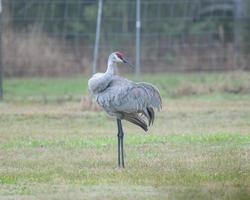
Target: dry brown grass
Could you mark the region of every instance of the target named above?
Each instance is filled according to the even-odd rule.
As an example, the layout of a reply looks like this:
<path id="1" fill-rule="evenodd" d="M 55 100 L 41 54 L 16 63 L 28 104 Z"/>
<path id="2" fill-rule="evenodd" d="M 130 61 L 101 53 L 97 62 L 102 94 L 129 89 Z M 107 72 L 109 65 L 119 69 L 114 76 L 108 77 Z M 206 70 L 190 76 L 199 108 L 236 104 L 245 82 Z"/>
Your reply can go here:
<path id="1" fill-rule="evenodd" d="M 83 96 L 81 100 L 81 111 L 99 111 L 101 110 L 99 106 L 93 101 L 95 100 L 92 100 L 90 96 Z"/>
<path id="2" fill-rule="evenodd" d="M 3 58 L 5 69 L 5 74 L 8 76 L 62 76 L 84 72 L 87 74 L 91 74 L 91 52 L 84 47 L 84 44 L 77 44 L 80 46 L 78 52 L 74 52 L 73 44 L 69 41 L 64 41 L 57 38 L 52 38 L 42 31 L 37 25 L 27 30 L 19 32 L 15 32 L 7 26 L 4 30 L 3 37 Z M 242 68 L 248 69 L 247 63 L 249 59 L 248 55 L 242 55 L 238 62 L 234 53 L 232 46 L 224 46 L 218 43 L 216 48 L 213 49 L 209 48 L 201 50 L 191 45 L 186 48 L 172 48 L 168 50 L 165 49 L 153 52 L 142 51 L 142 72 L 176 71 L 225 70 L 227 71 Z M 105 50 L 100 50 L 99 59 L 98 70 L 102 71 L 106 69 L 107 55 L 112 52 Z M 133 57 L 134 54 L 133 49 L 126 49 L 128 57 Z M 127 68 L 120 68 L 120 72 L 131 72 L 131 70 Z M 189 88 L 183 90 L 190 90 L 190 86 Z"/>
<path id="3" fill-rule="evenodd" d="M 26 32 L 14 32 L 10 29 L 6 30 L 3 35 L 3 60 L 5 68 L 5 74 L 8 76 L 51 76 L 66 75 L 75 74 L 83 71 L 83 67 L 76 63 L 76 59 L 74 54 L 70 52 L 63 50 L 63 43 L 57 39 L 51 38 L 44 33 L 37 27 L 33 27 L 33 28 Z"/>
<path id="4" fill-rule="evenodd" d="M 223 76 L 220 78 L 215 79 L 211 79 L 210 82 L 205 81 L 207 82 L 201 83 L 203 82 L 197 83 L 193 82 L 190 80 L 187 81 L 182 83 L 172 92 L 172 96 L 177 97 L 187 96 L 192 95 L 206 95 L 214 93 L 222 93 L 243 94 L 249 94 L 250 92 L 250 80 L 248 76 L 244 75 L 244 71 L 238 71 L 231 73 L 230 73 L 225 76 Z"/>
<path id="5" fill-rule="evenodd" d="M 248 62 L 249 64 L 249 57 L 248 52 L 241 52 L 241 55 L 237 55 L 233 45 L 231 44 L 225 44 L 218 42 L 214 42 L 208 46 L 203 46 L 197 47 L 197 43 L 193 44 L 190 40 L 190 42 L 182 45 L 171 46 L 169 43 L 169 48 L 163 47 L 153 51 L 146 48 L 142 49 L 142 70 L 145 72 L 178 71 L 176 72 L 199 71 L 229 71 L 239 69 L 249 69 Z M 162 41 L 162 45 L 166 45 L 166 42 Z M 212 41 L 207 41 L 206 45 L 211 42 Z"/>

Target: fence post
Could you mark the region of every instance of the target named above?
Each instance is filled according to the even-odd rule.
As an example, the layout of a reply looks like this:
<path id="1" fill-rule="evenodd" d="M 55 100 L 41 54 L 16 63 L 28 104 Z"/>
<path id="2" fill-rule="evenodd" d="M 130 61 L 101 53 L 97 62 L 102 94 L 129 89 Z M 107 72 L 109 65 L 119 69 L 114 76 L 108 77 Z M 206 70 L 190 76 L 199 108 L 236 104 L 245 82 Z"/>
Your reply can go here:
<path id="1" fill-rule="evenodd" d="M 103 4 L 103 0 L 99 0 L 98 5 L 97 23 L 96 26 L 96 34 L 94 50 L 93 63 L 92 74 L 96 73 L 96 68 L 98 56 L 99 45 L 100 35 L 101 22 L 102 10 Z"/>
<path id="2" fill-rule="evenodd" d="M 2 54 L 2 29 L 3 31 L 2 22 L 2 0 L 0 0 L 0 100 L 4 99 L 3 98 L 3 69 Z"/>
<path id="3" fill-rule="evenodd" d="M 141 54 L 140 49 L 141 51 L 140 46 L 140 39 L 141 23 L 140 14 L 141 16 L 141 2 L 142 1 L 138 0 L 136 2 L 136 75 L 137 77 L 140 73 L 140 58 Z"/>
<path id="4" fill-rule="evenodd" d="M 244 13 L 243 12 L 244 10 L 243 5 L 243 1 L 241 0 L 234 0 L 234 48 L 236 59 L 236 65 L 237 69 L 241 68 L 242 66 L 241 60 L 242 46 L 243 45 L 242 42 L 242 22 L 243 19 L 242 18 Z"/>

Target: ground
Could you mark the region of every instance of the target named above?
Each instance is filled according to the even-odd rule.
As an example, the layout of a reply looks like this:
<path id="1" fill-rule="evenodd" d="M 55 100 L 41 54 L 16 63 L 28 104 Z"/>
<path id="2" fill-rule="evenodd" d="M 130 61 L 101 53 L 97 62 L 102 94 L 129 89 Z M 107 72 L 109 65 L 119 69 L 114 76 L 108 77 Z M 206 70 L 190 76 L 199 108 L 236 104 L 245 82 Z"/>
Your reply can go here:
<path id="1" fill-rule="evenodd" d="M 82 98 L 86 93 L 86 79 L 80 77 L 64 79 L 10 79 L 5 81 L 5 100 L 0 103 L 0 199 L 124 199 L 243 199 L 250 199 L 250 74 L 242 72 L 219 74 L 166 74 L 150 76 L 141 76 L 141 80 L 151 82 L 158 86 L 163 96 L 163 110 L 157 114 L 154 125 L 147 133 L 131 124 L 124 122 L 125 138 L 125 169 L 117 169 L 117 133 L 115 120 L 109 118 L 102 112 L 91 105 L 87 98 Z"/>

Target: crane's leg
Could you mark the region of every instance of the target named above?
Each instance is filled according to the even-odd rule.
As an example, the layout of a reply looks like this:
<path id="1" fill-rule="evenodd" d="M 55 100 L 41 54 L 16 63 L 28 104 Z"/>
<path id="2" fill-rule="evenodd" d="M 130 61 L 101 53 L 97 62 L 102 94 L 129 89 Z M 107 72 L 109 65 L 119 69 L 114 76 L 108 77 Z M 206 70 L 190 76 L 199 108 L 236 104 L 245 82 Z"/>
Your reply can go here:
<path id="1" fill-rule="evenodd" d="M 120 167 L 120 143 L 121 145 L 120 140 L 120 123 L 118 118 L 117 120 L 118 134 L 117 133 L 118 143 L 118 167 Z"/>
<path id="2" fill-rule="evenodd" d="M 122 126 L 122 122 L 121 125 L 121 157 L 122 167 L 125 168 L 124 163 L 124 145 L 122 144 L 124 144 L 123 140 L 124 138 L 124 134 Z"/>
<path id="3" fill-rule="evenodd" d="M 121 120 L 119 119 L 117 119 L 118 133 L 117 137 L 118 135 L 118 166 L 121 167 L 121 163 L 123 168 L 124 168 L 124 158 L 123 143 L 124 132 L 123 132 Z"/>

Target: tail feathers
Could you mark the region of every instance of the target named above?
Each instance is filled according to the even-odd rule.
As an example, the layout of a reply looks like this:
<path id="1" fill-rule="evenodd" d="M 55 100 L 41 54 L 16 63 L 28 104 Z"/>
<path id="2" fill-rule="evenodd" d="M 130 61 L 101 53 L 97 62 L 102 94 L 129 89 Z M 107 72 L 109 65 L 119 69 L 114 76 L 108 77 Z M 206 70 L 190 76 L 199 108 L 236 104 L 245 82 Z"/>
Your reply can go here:
<path id="1" fill-rule="evenodd" d="M 123 113 L 123 119 L 124 119 L 140 127 L 145 131 L 148 131 L 148 126 L 146 122 L 136 113 L 131 114 L 129 113 Z"/>
<path id="2" fill-rule="evenodd" d="M 149 127 L 151 124 L 152 126 L 154 122 L 155 114 L 153 108 L 149 107 L 151 108 L 147 108 L 147 110 L 149 114 L 150 117 L 149 122 Z"/>
<path id="3" fill-rule="evenodd" d="M 143 82 L 138 84 L 141 86 L 142 86 L 150 99 L 148 103 L 149 103 L 149 105 L 158 109 L 159 110 L 163 109 L 162 108 L 162 100 L 158 89 L 154 86 L 148 83 L 145 83 Z"/>
<path id="4" fill-rule="evenodd" d="M 148 126 L 149 126 L 153 125 L 155 113 L 154 115 L 154 109 L 152 107 L 148 107 L 146 108 L 145 108 L 141 114 L 141 118 L 142 117 L 146 118 L 148 122 Z"/>
<path id="5" fill-rule="evenodd" d="M 140 116 L 146 118 L 148 122 L 149 127 L 150 126 L 152 119 L 150 113 L 147 108 L 144 108 L 142 112 L 141 111 Z"/>

